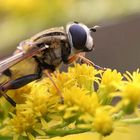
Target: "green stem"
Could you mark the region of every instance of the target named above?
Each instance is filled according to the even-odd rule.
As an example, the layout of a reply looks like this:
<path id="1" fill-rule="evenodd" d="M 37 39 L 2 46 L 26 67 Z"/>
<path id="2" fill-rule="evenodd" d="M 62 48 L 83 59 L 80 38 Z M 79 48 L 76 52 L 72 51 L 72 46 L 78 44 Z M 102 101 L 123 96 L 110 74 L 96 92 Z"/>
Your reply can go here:
<path id="1" fill-rule="evenodd" d="M 64 127 L 69 125 L 71 123 L 65 122 L 61 123 L 63 124 L 59 124 L 53 127 L 52 129 L 57 129 L 64 128 Z"/>
<path id="2" fill-rule="evenodd" d="M 122 111 L 118 112 L 118 113 L 113 115 L 112 118 L 113 116 L 113 120 L 118 120 L 122 118 L 120 117 L 123 117 L 125 113 L 123 112 L 125 111 Z"/>
<path id="3" fill-rule="evenodd" d="M 132 119 L 127 119 L 121 120 L 121 122 L 129 124 L 140 124 L 140 118 L 134 118 Z"/>
<path id="4" fill-rule="evenodd" d="M 47 135 L 51 136 L 49 137 L 59 136 L 63 136 L 72 134 L 76 134 L 86 132 L 92 130 L 90 129 L 68 129 L 66 130 L 50 130 L 46 131 Z"/>

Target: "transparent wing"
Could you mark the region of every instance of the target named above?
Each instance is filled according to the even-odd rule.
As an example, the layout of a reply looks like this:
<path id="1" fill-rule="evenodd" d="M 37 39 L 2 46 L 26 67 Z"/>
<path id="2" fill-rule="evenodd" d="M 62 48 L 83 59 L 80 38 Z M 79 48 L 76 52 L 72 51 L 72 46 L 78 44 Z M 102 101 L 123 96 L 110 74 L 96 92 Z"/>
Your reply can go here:
<path id="1" fill-rule="evenodd" d="M 24 58 L 24 54 L 21 52 L 17 54 L 16 54 L 5 59 L 1 61 L 0 62 L 0 73 L 1 73 L 12 66 L 20 61 Z"/>
<path id="2" fill-rule="evenodd" d="M 5 59 L 0 61 L 0 75 L 7 69 L 11 67 L 21 61 L 27 58 L 29 58 L 33 56 L 46 49 L 48 47 L 46 46 L 45 46 L 41 48 L 35 47 L 34 47 L 30 50 L 27 52 L 26 53 L 21 51 L 21 52 L 14 54 L 11 56 Z"/>

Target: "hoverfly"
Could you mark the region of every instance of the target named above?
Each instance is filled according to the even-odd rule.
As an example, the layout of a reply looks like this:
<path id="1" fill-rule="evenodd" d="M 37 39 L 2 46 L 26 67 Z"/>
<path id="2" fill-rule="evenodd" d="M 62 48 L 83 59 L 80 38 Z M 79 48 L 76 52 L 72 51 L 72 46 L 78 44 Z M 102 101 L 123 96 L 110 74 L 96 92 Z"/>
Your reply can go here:
<path id="1" fill-rule="evenodd" d="M 82 60 L 95 66 L 98 68 L 98 66 L 93 64 L 93 63 L 84 57 L 84 54 L 82 57 L 81 53 L 88 52 L 92 51 L 94 47 L 93 37 L 92 39 L 91 33 L 96 31 L 95 27 L 89 28 L 85 25 L 81 23 L 75 22 L 68 24 L 67 24 L 66 29 L 65 31 L 64 27 L 58 27 L 49 29 L 39 33 L 35 35 L 29 39 L 22 42 L 19 45 L 13 54 L 13 55 L 5 59 L 0 61 L 0 75 L 4 74 L 10 77 L 12 75 L 12 71 L 10 69 L 12 66 L 26 59 L 30 58 L 34 60 L 35 66 L 35 72 L 32 74 L 22 76 L 13 80 L 11 80 L 7 82 L 0 85 L 0 91 L 1 95 L 5 97 L 13 106 L 17 106 L 16 105 L 15 101 L 8 96 L 5 92 L 8 90 L 13 89 L 17 89 L 35 80 L 40 79 L 44 70 L 50 71 L 52 72 L 62 63 L 67 64 L 71 63 L 77 59 L 77 58 L 81 58 Z M 53 83 L 57 90 L 59 95 L 60 95 L 62 101 L 63 101 L 63 97 L 62 97 L 61 93 L 51 78 L 51 77 L 47 71 L 47 75 Z"/>

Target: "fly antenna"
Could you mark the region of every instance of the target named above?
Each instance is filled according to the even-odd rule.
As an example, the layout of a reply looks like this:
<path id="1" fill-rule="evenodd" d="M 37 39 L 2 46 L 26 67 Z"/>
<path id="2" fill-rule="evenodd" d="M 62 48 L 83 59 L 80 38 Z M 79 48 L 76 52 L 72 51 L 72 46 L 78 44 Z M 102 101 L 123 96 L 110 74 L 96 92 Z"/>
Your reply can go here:
<path id="1" fill-rule="evenodd" d="M 96 25 L 92 27 L 91 26 L 90 31 L 95 32 L 96 32 L 97 28 L 100 28 L 100 26 Z"/>

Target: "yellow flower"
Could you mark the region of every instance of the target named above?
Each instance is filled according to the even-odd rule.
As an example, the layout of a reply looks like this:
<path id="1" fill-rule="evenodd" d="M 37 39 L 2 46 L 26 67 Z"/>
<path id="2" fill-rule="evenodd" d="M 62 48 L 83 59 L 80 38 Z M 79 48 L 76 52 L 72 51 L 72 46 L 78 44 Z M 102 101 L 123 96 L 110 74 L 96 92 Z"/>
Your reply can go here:
<path id="1" fill-rule="evenodd" d="M 120 96 L 122 98 L 120 102 L 119 101 L 117 105 L 116 106 L 116 110 L 119 110 L 124 109 L 122 110 L 126 112 L 124 113 L 129 113 L 127 114 L 133 113 L 138 106 L 140 101 L 140 77 L 139 68 L 137 71 L 132 74 L 127 71 L 125 75 L 124 73 L 124 77 L 126 78 L 126 81 L 124 81 L 123 86 L 121 86 L 118 92 L 114 93 L 114 96 Z"/>
<path id="2" fill-rule="evenodd" d="M 122 82 L 122 78 L 123 78 L 121 74 L 122 73 L 120 73 L 115 70 L 112 71 L 111 69 L 107 69 L 102 75 L 101 73 L 101 83 L 99 85 L 98 91 L 97 91 L 99 96 L 100 102 L 103 104 L 108 104 L 108 102 L 107 98 L 110 98 L 110 95 L 111 93 L 116 91 L 121 86 Z"/>
<path id="3" fill-rule="evenodd" d="M 92 92 L 93 90 L 94 92 L 94 88 L 93 86 L 94 82 L 98 82 L 99 79 L 96 75 L 100 73 L 101 73 L 101 71 L 97 71 L 94 67 L 86 65 L 86 64 L 81 65 L 77 64 L 76 64 L 74 68 L 73 67 L 69 67 L 68 72 L 69 74 L 73 76 L 76 80 L 79 87 L 84 88 Z"/>
<path id="4" fill-rule="evenodd" d="M 128 99 L 132 104 L 138 105 L 138 104 L 140 101 L 140 83 L 134 82 L 130 83 L 129 83 L 125 86 L 124 87 L 122 90 L 121 95 L 122 93 L 122 98 Z"/>
<path id="5" fill-rule="evenodd" d="M 93 123 L 93 129 L 94 129 L 98 132 L 104 136 L 108 135 L 113 132 L 114 128 L 114 125 L 113 120 L 110 114 L 109 115 L 109 111 L 105 111 L 107 110 L 103 107 L 101 107 L 97 109 L 95 115 Z"/>
<path id="6" fill-rule="evenodd" d="M 47 78 L 37 82 L 33 82 L 29 84 L 28 85 L 28 89 L 30 86 L 30 90 L 26 90 L 30 93 L 26 94 L 24 94 L 25 102 L 21 104 L 17 104 L 15 112 L 16 112 L 16 114 L 12 116 L 14 117 L 9 121 L 9 123 L 11 127 L 11 131 L 12 131 L 18 134 L 22 134 L 25 132 L 29 134 L 30 133 L 34 130 L 38 129 L 38 126 L 35 126 L 40 122 L 41 118 L 45 116 L 47 113 L 51 113 L 50 114 L 58 110 L 54 109 L 58 104 L 59 100 L 57 96 L 49 94 L 47 86 L 48 82 Z M 26 87 L 26 86 L 22 88 L 23 92 Z M 41 131 L 41 128 L 39 126 L 40 131 L 39 132 Z"/>
<path id="7" fill-rule="evenodd" d="M 63 72 L 61 73 L 58 71 L 56 71 L 55 74 L 52 74 L 52 78 L 56 85 L 57 85 L 61 92 L 63 92 L 63 89 L 72 87 L 73 86 L 78 84 L 75 82 L 77 82 L 74 78 L 72 74 L 67 73 Z M 53 91 L 49 91 L 52 93 L 52 92 L 56 92 L 56 90 L 53 84 L 51 83 L 50 82 L 49 89 Z"/>
<path id="8" fill-rule="evenodd" d="M 75 105 L 76 106 L 68 107 L 65 111 L 65 113 L 63 117 L 64 119 L 68 119 L 73 117 L 78 114 L 76 113 L 79 112 L 79 107 Z"/>
<path id="9" fill-rule="evenodd" d="M 140 82 L 140 75 L 139 70 L 138 68 L 136 72 L 135 70 L 132 74 L 130 72 L 126 71 L 126 75 L 125 73 L 124 76 L 128 81 L 129 82 L 133 82 L 131 81 L 136 82 Z"/>
<path id="10" fill-rule="evenodd" d="M 122 86 L 118 95 L 122 98 L 122 101 L 118 103 L 118 106 L 116 107 L 123 108 L 126 113 L 133 113 L 138 105 L 139 105 L 140 101 L 140 74 L 138 69 L 135 73 L 134 71 L 132 75 L 128 72 L 127 71 L 125 75 L 124 73 L 125 78 L 129 81 L 126 81 L 124 85 Z"/>
<path id="11" fill-rule="evenodd" d="M 20 134 L 20 135 L 24 133 L 22 132 L 27 132 L 31 130 L 37 121 L 35 117 L 32 109 L 28 108 L 25 107 L 27 106 L 21 105 L 17 105 L 17 107 L 16 107 L 18 111 L 17 112 L 15 116 L 14 114 L 14 117 L 10 120 L 9 124 L 11 127 L 11 131 L 15 132 L 16 134 Z"/>
<path id="12" fill-rule="evenodd" d="M 72 106 L 74 105 L 78 106 L 80 111 L 84 112 L 88 112 L 89 114 L 94 115 L 95 112 L 97 107 L 99 106 L 97 95 L 94 92 L 90 95 L 87 93 L 90 92 L 84 89 L 82 89 L 78 87 L 73 86 L 75 87 L 71 87 L 70 89 L 65 89 L 63 93 L 64 99 L 65 100 L 65 104 L 69 104 L 67 105 Z"/>
<path id="13" fill-rule="evenodd" d="M 122 77 L 121 73 L 120 73 L 115 70 L 112 71 L 111 69 L 108 69 L 103 73 L 102 78 L 100 88 L 104 88 L 104 91 L 105 89 L 107 93 L 114 92 L 118 87 L 119 84 L 120 86 L 121 81 L 123 77 Z"/>
<path id="14" fill-rule="evenodd" d="M 0 129 L 0 134 L 8 134 L 14 136 L 15 140 L 19 136 L 28 137 L 28 139 L 33 139 L 37 136 L 43 136 L 47 137 L 51 136 L 62 136 L 72 134 L 80 133 L 90 131 L 97 132 L 104 136 L 111 134 L 116 127 L 115 123 L 117 122 L 126 123 L 125 118 L 125 114 L 132 113 L 139 104 L 140 100 L 140 74 L 138 70 L 131 75 L 130 73 L 124 74 L 125 80 L 120 73 L 114 70 L 107 69 L 105 72 L 96 70 L 92 67 L 85 64 L 81 65 L 75 63 L 75 66 L 68 69 L 68 72 L 61 72 L 57 71 L 51 75 L 54 82 L 60 91 L 65 100 L 63 104 L 60 103 L 60 98 L 58 95 L 56 88 L 50 79 L 45 77 L 45 76 L 41 79 L 33 82 L 17 90 L 10 91 L 12 95 L 9 95 L 17 101 L 17 105 L 15 109 L 9 107 L 8 110 L 10 110 L 10 118 L 6 107 L 2 103 L 2 113 L 5 112 L 3 119 L 1 119 L 1 123 L 2 129 Z M 119 101 L 113 106 L 110 101 L 117 96 L 121 96 L 121 100 Z M 96 90 L 93 88 L 96 82 Z M 2 99 L 1 103 L 5 102 Z"/>
<path id="15" fill-rule="evenodd" d="M 26 99 L 26 97 L 25 96 L 30 93 L 31 89 L 31 85 L 30 87 L 29 84 L 27 85 L 15 90 L 11 90 L 7 91 L 7 94 L 11 96 L 12 100 L 13 98 L 17 104 L 20 103 L 24 103 Z"/>

